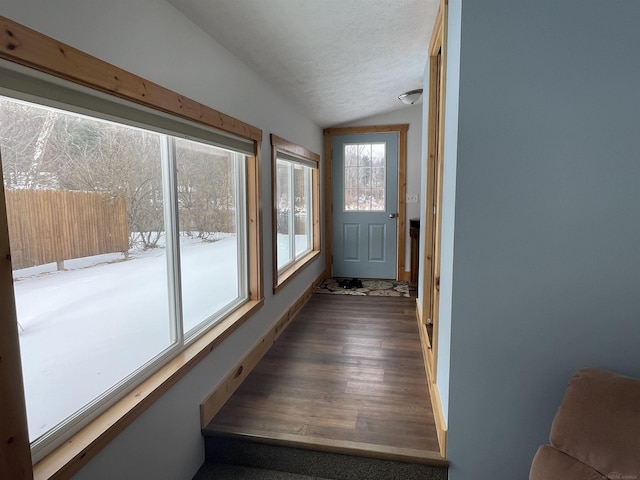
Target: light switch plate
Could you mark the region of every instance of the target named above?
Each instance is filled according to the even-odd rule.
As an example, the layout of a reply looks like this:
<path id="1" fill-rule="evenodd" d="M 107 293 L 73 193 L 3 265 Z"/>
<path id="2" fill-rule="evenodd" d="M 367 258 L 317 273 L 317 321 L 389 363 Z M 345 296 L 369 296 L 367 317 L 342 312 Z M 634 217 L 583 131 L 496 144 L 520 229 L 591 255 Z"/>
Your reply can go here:
<path id="1" fill-rule="evenodd" d="M 409 203 L 418 203 L 418 195 L 416 194 L 407 194 L 406 197 L 406 202 Z"/>

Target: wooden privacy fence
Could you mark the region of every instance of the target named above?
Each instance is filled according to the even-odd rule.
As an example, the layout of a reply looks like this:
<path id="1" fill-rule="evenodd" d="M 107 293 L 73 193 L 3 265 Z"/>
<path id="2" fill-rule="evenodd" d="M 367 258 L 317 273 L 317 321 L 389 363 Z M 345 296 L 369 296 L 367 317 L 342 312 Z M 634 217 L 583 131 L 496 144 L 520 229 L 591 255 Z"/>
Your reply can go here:
<path id="1" fill-rule="evenodd" d="M 64 260 L 115 252 L 127 253 L 129 245 L 129 235 L 127 221 L 126 202 L 124 198 L 103 193 L 49 190 L 5 190 L 12 264 L 14 270 L 55 262 L 62 268 Z"/>

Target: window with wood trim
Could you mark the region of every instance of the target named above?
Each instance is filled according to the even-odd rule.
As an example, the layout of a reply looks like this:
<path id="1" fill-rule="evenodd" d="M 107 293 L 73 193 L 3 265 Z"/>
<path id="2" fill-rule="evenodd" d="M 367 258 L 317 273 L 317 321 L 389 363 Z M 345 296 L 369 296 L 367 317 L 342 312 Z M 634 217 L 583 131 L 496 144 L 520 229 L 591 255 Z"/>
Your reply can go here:
<path id="1" fill-rule="evenodd" d="M 281 286 L 298 271 L 319 254 L 320 248 L 319 215 L 319 156 L 272 134 L 271 137 L 272 147 L 273 197 L 274 290 Z"/>
<path id="2" fill-rule="evenodd" d="M 258 192 L 253 191 L 257 170 L 255 142 L 81 89 L 69 83 L 19 69 L 3 62 L 0 66 L 0 151 L 14 283 L 14 288 L 28 424 L 33 460 L 38 461 L 198 339 L 249 301 L 261 299 L 257 265 L 248 258 L 259 259 L 258 223 L 247 218 L 257 218 Z"/>

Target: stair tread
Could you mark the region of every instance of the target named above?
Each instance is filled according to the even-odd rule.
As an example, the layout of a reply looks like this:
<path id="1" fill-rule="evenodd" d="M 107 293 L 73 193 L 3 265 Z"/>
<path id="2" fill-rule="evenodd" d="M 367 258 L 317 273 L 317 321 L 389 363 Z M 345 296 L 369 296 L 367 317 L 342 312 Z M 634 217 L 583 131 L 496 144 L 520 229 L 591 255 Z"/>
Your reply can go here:
<path id="1" fill-rule="evenodd" d="M 325 478 L 272 470 L 258 468 L 245 466 L 216 463 L 206 463 L 200 469 L 193 480 L 223 480 L 227 479 L 234 480 L 322 480 L 330 480 Z"/>
<path id="2" fill-rule="evenodd" d="M 360 480 L 365 478 L 371 480 L 445 480 L 447 476 L 447 465 L 430 465 L 423 463 L 407 462 L 348 454 L 307 449 L 261 442 L 251 439 L 226 436 L 205 436 L 205 459 L 207 463 L 216 464 L 241 465 L 247 467 L 283 472 L 303 476 L 292 478 L 310 479 Z M 194 480 L 207 480 L 215 477 L 203 477 Z"/>
<path id="3" fill-rule="evenodd" d="M 403 448 L 397 448 L 372 444 L 365 444 L 356 442 L 331 440 L 318 438 L 311 438 L 298 435 L 282 433 L 266 432 L 244 428 L 240 429 L 229 428 L 211 424 L 201 430 L 205 438 L 227 437 L 241 441 L 246 441 L 262 443 L 278 446 L 307 449 L 322 452 L 328 452 L 356 456 L 360 456 L 437 466 L 448 466 L 448 460 L 442 457 L 439 452 L 435 452 Z"/>

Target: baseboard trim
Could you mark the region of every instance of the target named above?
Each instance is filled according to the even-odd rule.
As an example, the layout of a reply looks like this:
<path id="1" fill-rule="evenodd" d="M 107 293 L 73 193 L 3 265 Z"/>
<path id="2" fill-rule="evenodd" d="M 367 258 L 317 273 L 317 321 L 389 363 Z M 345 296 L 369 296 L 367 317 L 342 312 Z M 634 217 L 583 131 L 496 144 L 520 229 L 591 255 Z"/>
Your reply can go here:
<path id="1" fill-rule="evenodd" d="M 418 320 L 419 324 L 424 323 L 422 319 L 422 302 L 420 296 L 416 297 L 416 316 Z"/>
<path id="2" fill-rule="evenodd" d="M 419 332 L 422 354 L 423 352 L 423 359 L 427 376 L 428 383 L 435 383 L 436 379 L 434 366 L 434 362 L 432 346 L 426 331 L 426 326 L 423 321 L 420 309 L 417 306 L 416 311 L 417 325 Z"/>
<path id="3" fill-rule="evenodd" d="M 417 305 L 416 312 L 417 322 L 420 335 L 420 340 L 429 390 L 430 397 L 435 423 L 438 442 L 440 449 L 440 453 L 443 458 L 446 458 L 446 445 L 447 429 L 438 388 L 435 382 L 435 375 L 433 361 L 432 357 L 433 353 L 429 340 L 427 336 L 425 326 L 422 321 L 420 308 Z"/>
<path id="4" fill-rule="evenodd" d="M 296 314 L 307 302 L 315 290 L 324 280 L 325 276 L 323 272 L 298 298 L 257 342 L 251 348 L 226 376 L 216 386 L 200 405 L 200 416 L 201 428 L 206 427 L 239 386 L 247 377 L 269 349 L 289 324 Z"/>
<path id="5" fill-rule="evenodd" d="M 429 382 L 429 389 L 432 406 L 436 428 L 436 431 L 440 448 L 440 453 L 443 458 L 446 458 L 446 449 L 447 429 L 442 407 L 439 391 L 436 384 Z"/>

